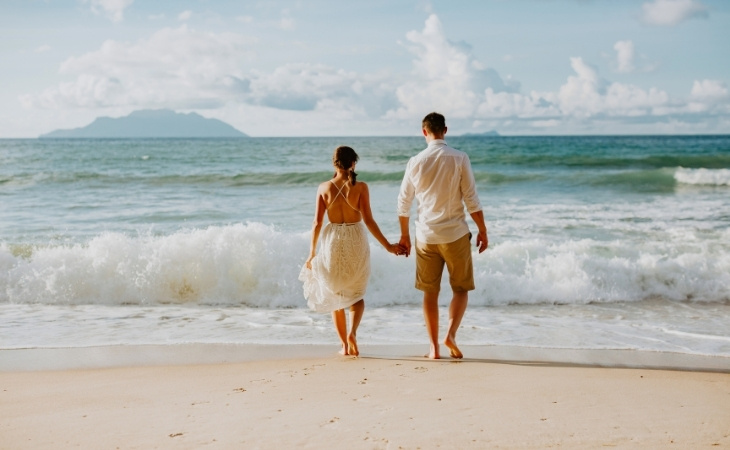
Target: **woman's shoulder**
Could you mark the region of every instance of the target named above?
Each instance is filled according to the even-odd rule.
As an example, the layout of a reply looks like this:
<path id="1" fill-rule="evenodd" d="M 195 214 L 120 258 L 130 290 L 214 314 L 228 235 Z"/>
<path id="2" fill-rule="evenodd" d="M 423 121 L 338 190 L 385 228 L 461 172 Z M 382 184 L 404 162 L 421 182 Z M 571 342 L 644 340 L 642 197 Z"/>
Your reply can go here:
<path id="1" fill-rule="evenodd" d="M 318 185 L 318 189 L 320 190 L 324 190 L 330 188 L 332 185 L 331 179 L 326 181 L 322 182 Z"/>

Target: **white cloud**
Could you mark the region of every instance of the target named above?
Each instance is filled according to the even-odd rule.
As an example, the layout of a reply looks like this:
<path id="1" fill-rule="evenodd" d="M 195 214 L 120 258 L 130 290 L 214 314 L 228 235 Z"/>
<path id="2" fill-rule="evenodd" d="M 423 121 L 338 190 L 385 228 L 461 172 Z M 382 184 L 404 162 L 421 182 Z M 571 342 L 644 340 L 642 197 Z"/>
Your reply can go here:
<path id="1" fill-rule="evenodd" d="M 525 95 L 517 93 L 501 92 L 495 92 L 490 88 L 486 89 L 483 101 L 477 109 L 476 116 L 482 118 L 503 118 L 501 119 L 513 118 L 532 119 L 542 117 L 553 117 L 561 115 L 561 112 L 554 102 L 555 96 L 533 92 L 529 95 Z"/>
<path id="2" fill-rule="evenodd" d="M 472 116 L 480 104 L 485 89 L 491 88 L 493 92 L 513 91 L 517 85 L 507 83 L 492 69 L 486 68 L 473 57 L 465 45 L 452 43 L 446 39 L 441 22 L 436 15 L 432 13 L 428 18 L 422 31 L 409 31 L 406 36 L 409 42 L 406 46 L 417 58 L 413 61 L 414 69 L 410 80 L 397 88 L 396 94 L 401 106 L 388 112 L 388 117 L 405 119 L 423 116 L 424 111 L 438 110 L 453 117 L 466 118 Z"/>
<path id="3" fill-rule="evenodd" d="M 672 26 L 691 18 L 708 17 L 707 9 L 697 0 L 655 0 L 652 2 L 647 2 L 642 5 L 643 13 L 643 20 L 647 23 L 654 25 Z"/>
<path id="4" fill-rule="evenodd" d="M 149 39 L 131 43 L 110 40 L 103 43 L 100 49 L 80 56 L 70 58 L 63 62 L 59 70 L 62 75 L 77 77 L 74 81 L 66 82 L 47 89 L 39 95 L 23 96 L 23 105 L 46 108 L 101 107 L 120 106 L 210 107 L 224 103 L 227 99 L 241 91 L 244 77 L 243 63 L 251 60 L 254 54 L 251 49 L 252 39 L 233 33 L 201 33 L 182 26 L 176 29 L 165 28 L 153 34 Z"/>
<path id="5" fill-rule="evenodd" d="M 619 116 L 644 116 L 656 113 L 655 109 L 665 106 L 669 101 L 669 95 L 655 88 L 645 90 L 635 86 L 616 82 L 610 83 L 600 77 L 596 69 L 587 64 L 580 58 L 571 58 L 571 65 L 577 76 L 569 76 L 567 82 L 560 87 L 557 98 L 560 109 L 564 115 L 580 118 L 586 118 L 598 115 Z"/>
<path id="6" fill-rule="evenodd" d="M 241 23 L 250 24 L 248 23 L 253 23 L 254 20 L 252 16 L 245 15 L 243 16 L 238 16 L 234 19 L 237 21 Z"/>
<path id="7" fill-rule="evenodd" d="M 728 95 L 728 89 L 724 82 L 717 80 L 712 80 L 707 79 L 703 80 L 695 80 L 692 87 L 690 95 L 690 100 L 685 109 L 691 113 L 700 113 L 716 115 L 717 114 L 726 114 L 730 113 L 730 95 Z"/>
<path id="8" fill-rule="evenodd" d="M 49 45 L 45 44 L 38 47 L 33 51 L 36 53 L 42 53 L 50 51 L 53 48 Z"/>
<path id="9" fill-rule="evenodd" d="M 515 118 L 531 120 L 543 124 L 548 123 L 554 126 L 557 119 L 576 119 L 581 120 L 599 116 L 626 117 L 647 116 L 660 114 L 665 107 L 669 105 L 669 96 L 664 92 L 654 88 L 647 90 L 631 85 L 614 82 L 610 83 L 600 77 L 597 70 L 577 56 L 570 59 L 575 75 L 571 75 L 557 91 L 544 93 L 533 92 L 528 95 L 516 93 L 496 93 L 488 88 L 485 93 L 484 101 L 477 110 L 477 116 L 483 119 L 492 118 Z"/>
<path id="10" fill-rule="evenodd" d="M 92 11 L 96 14 L 104 14 L 114 22 L 119 22 L 123 20 L 124 10 L 130 6 L 135 0 L 82 0 L 86 3 L 89 3 Z"/>
<path id="11" fill-rule="evenodd" d="M 283 17 L 279 22 L 279 28 L 283 30 L 293 30 L 295 27 L 295 21 L 292 19 L 288 17 Z"/>
<path id="12" fill-rule="evenodd" d="M 295 20 L 290 17 L 290 13 L 289 9 L 284 9 L 282 12 L 282 16 L 278 23 L 278 27 L 283 30 L 292 30 L 296 28 Z"/>
<path id="13" fill-rule="evenodd" d="M 606 93 L 603 97 L 603 108 L 605 113 L 610 116 L 633 117 L 640 116 L 659 115 L 662 108 L 669 104 L 670 100 L 669 95 L 665 92 L 653 87 L 645 90 L 633 85 L 618 83 L 614 82 L 608 88 Z"/>
<path id="14" fill-rule="evenodd" d="M 630 73 L 634 71 L 634 62 L 635 54 L 634 45 L 631 40 L 623 40 L 615 43 L 613 48 L 617 53 L 617 71 L 620 73 Z"/>
<path id="15" fill-rule="evenodd" d="M 702 100 L 708 100 L 712 101 L 724 99 L 728 97 L 728 90 L 725 84 L 718 80 L 712 80 L 707 79 L 703 80 L 695 80 L 691 90 L 691 95 L 693 99 Z"/>
<path id="16" fill-rule="evenodd" d="M 422 31 L 412 31 L 407 34 L 408 48 L 414 55 L 412 79 L 398 87 L 396 91 L 399 106 L 389 111 L 386 118 L 414 120 L 433 110 L 439 110 L 452 119 L 473 121 L 514 120 L 527 121 L 538 127 L 555 127 L 559 121 L 579 121 L 599 117 L 646 117 L 661 114 L 670 104 L 668 93 L 655 88 L 644 89 L 630 84 L 610 82 L 601 77 L 597 69 L 579 57 L 570 58 L 570 65 L 574 73 L 556 91 L 521 93 L 512 87 L 520 83 L 511 83 L 509 78 L 503 78 L 474 59 L 466 45 L 455 44 L 447 40 L 441 23 L 436 15 L 430 15 Z M 633 70 L 634 50 L 632 41 L 621 41 L 616 44 L 619 66 L 624 71 Z"/>
<path id="17" fill-rule="evenodd" d="M 117 79 L 82 74 L 75 82 L 62 83 L 57 87 L 46 91 L 39 97 L 21 96 L 21 103 L 27 107 L 41 106 L 60 107 L 72 104 L 73 107 L 95 108 L 111 105 L 110 99 L 120 100 L 125 94 L 125 89 Z"/>
<path id="18" fill-rule="evenodd" d="M 633 41 L 629 40 L 622 40 L 616 42 L 613 47 L 615 51 L 615 55 L 602 54 L 609 60 L 612 67 L 615 72 L 623 74 L 638 73 L 647 73 L 656 70 L 659 65 L 657 62 L 650 62 L 646 56 L 637 52 Z"/>
<path id="19" fill-rule="evenodd" d="M 598 76 L 597 70 L 586 63 L 579 57 L 570 58 L 571 66 L 576 73 L 576 76 L 569 76 L 567 82 L 560 88 L 557 96 L 559 100 L 561 111 L 568 115 L 573 115 L 581 117 L 587 117 L 599 113 L 601 109 L 601 95 L 599 91 L 603 89 L 606 82 Z"/>
<path id="20" fill-rule="evenodd" d="M 250 93 L 248 97 L 252 103 L 283 109 L 300 110 L 310 110 L 315 109 L 320 101 L 330 98 L 336 98 L 349 97 L 357 93 L 353 86 L 357 83 L 358 78 L 355 73 L 334 69 L 325 65 L 305 64 L 288 64 L 276 69 L 271 73 L 255 73 L 250 82 Z"/>
<path id="21" fill-rule="evenodd" d="M 176 29 L 166 28 L 154 33 L 149 39 L 133 42 L 105 41 L 98 50 L 76 57 L 69 58 L 61 64 L 59 71 L 63 76 L 73 77 L 72 81 L 63 82 L 36 95 L 24 95 L 19 98 L 26 108 L 62 109 L 73 108 L 138 108 L 215 109 L 230 103 L 244 103 L 282 110 L 310 111 L 340 107 L 350 112 L 361 111 L 378 118 L 387 108 L 395 104 L 392 86 L 387 83 L 386 75 L 363 75 L 319 64 L 287 64 L 267 73 L 247 68 L 255 57 L 253 49 L 254 40 L 235 33 L 204 33 L 192 30 L 184 25 Z"/>
<path id="22" fill-rule="evenodd" d="M 165 28 L 137 42 L 106 41 L 97 50 L 63 61 L 58 72 L 66 80 L 35 94 L 21 96 L 20 100 L 26 108 L 68 111 L 76 109 L 81 114 L 99 110 L 126 113 L 133 109 L 166 107 L 181 110 L 204 110 L 247 131 L 249 118 L 236 118 L 236 111 L 257 114 L 258 133 L 275 134 L 277 128 L 287 135 L 332 134 L 345 129 L 371 133 L 387 133 L 417 122 L 428 112 L 435 110 L 445 113 L 453 125 L 460 123 L 471 129 L 478 124 L 499 130 L 538 129 L 553 132 L 602 130 L 618 119 L 623 124 L 641 123 L 647 126 L 684 120 L 689 116 L 695 121 L 710 117 L 716 122 L 730 112 L 730 97 L 724 81 L 696 80 L 687 99 L 672 99 L 661 89 L 608 81 L 582 57 L 569 58 L 571 72 L 561 85 L 550 91 L 521 93 L 518 82 L 500 75 L 474 58 L 468 44 L 449 42 L 437 15 L 430 15 L 422 30 L 407 33 L 404 47 L 414 55 L 411 74 L 374 73 L 366 74 L 315 63 L 292 63 L 267 71 L 253 70 L 256 40 L 237 33 L 215 33 L 195 31 L 184 25 L 177 28 Z M 633 43 L 619 40 L 616 44 L 618 67 L 633 65 Z"/>
<path id="23" fill-rule="evenodd" d="M 192 11 L 188 10 L 185 10 L 178 15 L 178 20 L 181 21 L 185 21 L 189 20 L 192 16 Z"/>

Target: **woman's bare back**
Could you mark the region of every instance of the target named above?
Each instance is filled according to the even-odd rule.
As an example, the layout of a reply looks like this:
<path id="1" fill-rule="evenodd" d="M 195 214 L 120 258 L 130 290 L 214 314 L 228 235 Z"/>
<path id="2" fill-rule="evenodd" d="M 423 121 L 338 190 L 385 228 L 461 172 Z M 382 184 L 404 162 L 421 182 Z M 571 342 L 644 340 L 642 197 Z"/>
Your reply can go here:
<path id="1" fill-rule="evenodd" d="M 362 218 L 359 207 L 362 183 L 352 185 L 347 179 L 337 177 L 319 186 L 322 190 L 322 197 L 326 205 L 328 220 L 332 223 L 354 223 L 359 222 Z"/>

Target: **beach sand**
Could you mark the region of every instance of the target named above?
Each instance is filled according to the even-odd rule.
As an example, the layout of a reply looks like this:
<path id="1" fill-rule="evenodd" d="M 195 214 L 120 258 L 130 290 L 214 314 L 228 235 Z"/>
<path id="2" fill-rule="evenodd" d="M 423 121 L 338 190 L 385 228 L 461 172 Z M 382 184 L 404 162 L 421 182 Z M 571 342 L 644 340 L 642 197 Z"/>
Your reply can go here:
<path id="1" fill-rule="evenodd" d="M 266 448 L 430 449 L 437 448 L 730 448 L 730 372 L 726 358 L 680 359 L 675 369 L 661 368 L 667 360 L 631 367 L 604 367 L 600 364 L 482 357 L 510 351 L 503 348 L 464 349 L 468 359 L 431 361 L 417 356 L 420 346 L 362 349 L 361 358 L 336 356 L 332 346 L 227 346 L 204 345 L 172 348 L 162 346 L 64 350 L 0 350 L 0 449 L 79 448 Z M 716 367 L 686 370 L 701 359 Z M 603 352 L 605 362 L 628 354 Z M 570 359 L 569 355 L 556 353 L 553 359 Z M 186 358 L 196 364 L 179 364 Z M 179 357 L 159 358 L 162 353 Z"/>

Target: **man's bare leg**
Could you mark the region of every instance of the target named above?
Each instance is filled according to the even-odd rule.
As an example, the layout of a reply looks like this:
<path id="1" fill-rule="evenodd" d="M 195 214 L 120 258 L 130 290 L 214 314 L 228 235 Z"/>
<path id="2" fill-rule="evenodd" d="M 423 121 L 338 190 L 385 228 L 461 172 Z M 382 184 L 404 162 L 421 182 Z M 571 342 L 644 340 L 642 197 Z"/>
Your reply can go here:
<path id="1" fill-rule="evenodd" d="M 456 333 L 459 327 L 467 306 L 468 300 L 468 291 L 462 292 L 454 292 L 449 309 L 449 328 L 444 343 L 450 351 L 450 357 L 459 359 L 464 357 L 456 344 Z"/>
<path id="2" fill-rule="evenodd" d="M 423 309 L 425 322 L 429 337 L 430 343 L 430 351 L 427 357 L 431 359 L 440 359 L 438 336 L 439 326 L 439 317 L 438 302 L 439 292 L 424 292 L 423 301 Z"/>
<path id="3" fill-rule="evenodd" d="M 359 352 L 356 339 L 356 333 L 364 311 L 364 300 L 361 299 L 350 307 L 350 331 L 347 337 L 347 354 L 353 356 L 358 356 Z"/>
<path id="4" fill-rule="evenodd" d="M 335 328 L 339 338 L 341 342 L 342 348 L 339 353 L 343 355 L 348 355 L 346 337 L 347 333 L 347 323 L 345 314 L 344 309 L 340 309 L 332 312 L 332 317 Z"/>

